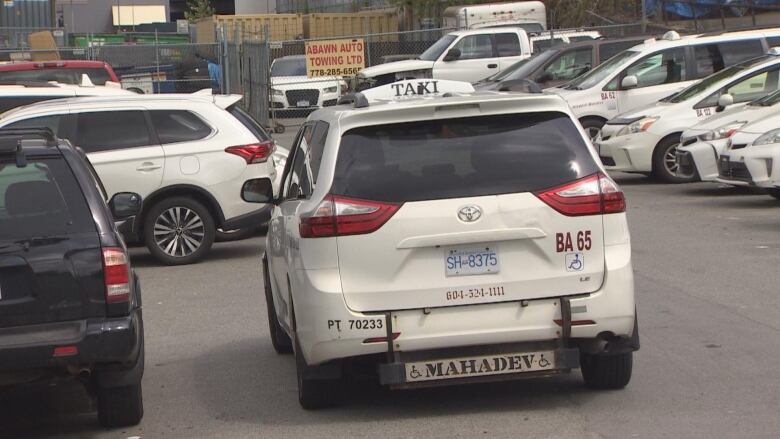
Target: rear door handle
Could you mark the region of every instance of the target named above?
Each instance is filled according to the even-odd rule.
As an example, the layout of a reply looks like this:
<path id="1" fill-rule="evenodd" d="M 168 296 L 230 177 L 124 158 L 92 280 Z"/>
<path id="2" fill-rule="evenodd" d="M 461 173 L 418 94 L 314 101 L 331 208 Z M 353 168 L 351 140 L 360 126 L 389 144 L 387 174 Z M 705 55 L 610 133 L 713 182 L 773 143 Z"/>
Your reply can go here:
<path id="1" fill-rule="evenodd" d="M 145 162 L 135 169 L 138 171 L 143 172 L 147 172 L 156 170 L 161 168 L 162 167 L 151 162 Z"/>
<path id="2" fill-rule="evenodd" d="M 488 64 L 487 67 L 491 69 L 494 69 L 498 67 L 498 64 Z"/>

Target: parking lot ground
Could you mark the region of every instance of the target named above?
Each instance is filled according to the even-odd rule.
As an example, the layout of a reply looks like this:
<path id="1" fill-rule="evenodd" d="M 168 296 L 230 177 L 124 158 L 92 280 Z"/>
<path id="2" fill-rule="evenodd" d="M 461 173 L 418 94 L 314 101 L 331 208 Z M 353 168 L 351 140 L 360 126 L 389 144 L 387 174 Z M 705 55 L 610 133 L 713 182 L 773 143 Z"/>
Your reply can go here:
<path id="1" fill-rule="evenodd" d="M 147 438 L 468 437 L 629 438 L 776 438 L 780 427 L 780 382 L 777 378 L 777 365 L 780 360 L 780 273 L 780 203 L 769 196 L 713 184 L 661 185 L 639 176 L 616 175 L 628 198 L 642 349 L 635 355 L 634 376 L 626 390 L 601 392 L 584 389 L 578 372 L 555 378 L 410 391 L 391 392 L 363 382 L 351 383 L 345 407 L 308 413 L 298 406 L 293 359 L 275 354 L 268 338 L 259 256 L 264 242 L 260 237 L 241 242 L 217 244 L 212 254 L 201 264 L 174 268 L 158 266 L 144 249 L 133 249 L 132 256 L 143 282 L 147 359 L 144 389 L 146 416 L 139 427 L 107 431 L 100 428 L 79 385 L 30 386 L 0 391 L 0 437 L 125 438 L 135 436 Z"/>

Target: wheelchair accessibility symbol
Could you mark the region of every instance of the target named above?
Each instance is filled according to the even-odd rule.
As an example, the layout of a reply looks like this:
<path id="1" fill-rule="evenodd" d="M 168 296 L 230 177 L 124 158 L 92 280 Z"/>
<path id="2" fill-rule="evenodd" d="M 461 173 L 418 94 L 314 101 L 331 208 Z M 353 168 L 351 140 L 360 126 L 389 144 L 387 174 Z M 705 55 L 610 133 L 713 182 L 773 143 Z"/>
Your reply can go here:
<path id="1" fill-rule="evenodd" d="M 565 256 L 565 266 L 567 272 L 573 272 L 582 271 L 584 268 L 584 255 L 581 253 L 567 253 Z"/>
<path id="2" fill-rule="evenodd" d="M 413 379 L 417 379 L 421 377 L 422 375 L 422 373 L 418 370 L 417 370 L 416 366 L 412 365 L 411 371 L 409 372 L 409 376 Z"/>

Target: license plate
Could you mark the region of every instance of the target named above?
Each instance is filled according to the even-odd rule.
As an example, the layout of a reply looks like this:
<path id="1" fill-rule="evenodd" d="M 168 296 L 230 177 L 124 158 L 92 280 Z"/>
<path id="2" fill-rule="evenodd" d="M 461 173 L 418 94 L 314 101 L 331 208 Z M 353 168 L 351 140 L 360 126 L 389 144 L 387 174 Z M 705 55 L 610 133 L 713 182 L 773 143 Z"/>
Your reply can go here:
<path id="1" fill-rule="evenodd" d="M 555 355 L 553 351 L 539 351 L 541 352 L 500 354 L 424 361 L 405 363 L 406 382 L 415 382 L 464 378 L 483 376 L 522 373 L 555 369 Z"/>
<path id="2" fill-rule="evenodd" d="M 492 274 L 498 273 L 500 269 L 498 254 L 496 248 L 486 246 L 481 247 L 459 248 L 452 248 L 446 251 L 444 257 L 446 276 L 464 276 L 469 275 Z"/>
<path id="3" fill-rule="evenodd" d="M 297 106 L 300 107 L 308 107 L 310 106 L 310 102 L 307 100 L 301 100 L 297 102 Z"/>

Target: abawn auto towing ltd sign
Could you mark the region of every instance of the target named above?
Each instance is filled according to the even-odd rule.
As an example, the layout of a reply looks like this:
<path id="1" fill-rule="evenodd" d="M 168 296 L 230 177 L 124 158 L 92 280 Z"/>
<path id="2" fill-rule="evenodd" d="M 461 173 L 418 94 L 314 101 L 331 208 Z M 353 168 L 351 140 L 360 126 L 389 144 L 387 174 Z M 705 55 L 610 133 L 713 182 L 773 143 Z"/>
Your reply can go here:
<path id="1" fill-rule="evenodd" d="M 337 76 L 353 76 L 365 68 L 365 48 L 363 39 L 343 39 L 339 40 L 313 41 L 306 41 L 306 64 L 308 77 Z"/>

